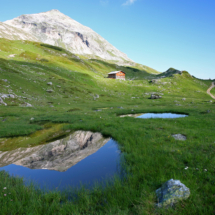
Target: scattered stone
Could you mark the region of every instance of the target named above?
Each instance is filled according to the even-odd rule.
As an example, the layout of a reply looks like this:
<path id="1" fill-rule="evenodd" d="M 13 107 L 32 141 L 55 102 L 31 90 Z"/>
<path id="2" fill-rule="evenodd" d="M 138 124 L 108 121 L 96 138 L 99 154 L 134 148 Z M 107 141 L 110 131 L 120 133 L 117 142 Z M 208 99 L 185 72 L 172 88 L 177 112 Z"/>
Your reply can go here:
<path id="1" fill-rule="evenodd" d="M 28 103 L 27 102 L 25 107 L 34 107 L 30 104 Z"/>
<path id="2" fill-rule="evenodd" d="M 47 85 L 52 85 L 52 82 L 48 82 Z"/>
<path id="3" fill-rule="evenodd" d="M 9 81 L 6 79 L 2 79 L 2 81 L 7 82 Z"/>
<path id="4" fill-rule="evenodd" d="M 186 99 L 187 98 L 182 98 L 182 101 L 185 101 Z"/>
<path id="5" fill-rule="evenodd" d="M 6 106 L 7 106 L 7 105 L 0 96 L 0 106 L 2 104 Z"/>
<path id="6" fill-rule="evenodd" d="M 212 111 L 208 110 L 207 109 L 207 113 L 210 113 Z"/>
<path id="7" fill-rule="evenodd" d="M 148 83 L 154 83 L 154 84 L 158 83 L 158 80 L 157 79 L 153 79 Z"/>
<path id="8" fill-rule="evenodd" d="M 124 109 L 122 106 L 120 107 L 116 107 L 120 109 Z"/>
<path id="9" fill-rule="evenodd" d="M 49 93 L 55 92 L 51 89 L 49 89 L 47 90 L 45 91 Z"/>
<path id="10" fill-rule="evenodd" d="M 166 208 L 170 206 L 172 207 L 174 204 L 181 200 L 183 200 L 187 199 L 190 195 L 190 190 L 185 185 L 180 182 L 180 180 L 176 180 L 170 179 L 170 180 L 163 184 L 162 187 L 156 190 L 156 194 L 158 199 L 158 203 L 157 206 L 160 207 L 166 207 Z"/>
<path id="11" fill-rule="evenodd" d="M 151 99 L 159 99 L 163 97 L 157 94 L 151 94 L 150 100 Z"/>
<path id="12" fill-rule="evenodd" d="M 187 139 L 185 135 L 179 134 L 175 134 L 171 136 L 176 140 L 180 140 L 185 141 Z"/>
<path id="13" fill-rule="evenodd" d="M 58 88 L 61 88 L 61 86 L 57 85 Z"/>
<path id="14" fill-rule="evenodd" d="M 0 97 L 5 98 L 14 98 L 16 97 L 12 94 L 0 94 Z"/>
<path id="15" fill-rule="evenodd" d="M 30 121 L 34 120 L 33 116 L 30 120 L 32 120 Z"/>
<path id="16" fill-rule="evenodd" d="M 99 98 L 99 95 L 97 94 L 95 94 L 94 99 L 95 100 Z"/>
<path id="17" fill-rule="evenodd" d="M 16 56 L 16 54 L 12 54 L 8 56 L 8 57 L 12 58 Z"/>

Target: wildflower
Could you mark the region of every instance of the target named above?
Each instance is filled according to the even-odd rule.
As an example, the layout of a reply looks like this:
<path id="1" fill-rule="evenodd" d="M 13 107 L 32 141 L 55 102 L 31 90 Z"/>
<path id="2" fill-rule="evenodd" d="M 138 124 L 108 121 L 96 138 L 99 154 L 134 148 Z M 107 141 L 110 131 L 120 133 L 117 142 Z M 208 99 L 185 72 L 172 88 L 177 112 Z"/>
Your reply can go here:
<path id="1" fill-rule="evenodd" d="M 7 189 L 5 186 L 3 189 Z"/>
<path id="2" fill-rule="evenodd" d="M 189 167 L 185 167 L 185 170 L 189 169 L 187 168 Z"/>
<path id="3" fill-rule="evenodd" d="M 4 196 L 7 196 L 7 194 L 4 194 Z"/>
<path id="4" fill-rule="evenodd" d="M 12 198 L 11 201 L 13 201 Z"/>

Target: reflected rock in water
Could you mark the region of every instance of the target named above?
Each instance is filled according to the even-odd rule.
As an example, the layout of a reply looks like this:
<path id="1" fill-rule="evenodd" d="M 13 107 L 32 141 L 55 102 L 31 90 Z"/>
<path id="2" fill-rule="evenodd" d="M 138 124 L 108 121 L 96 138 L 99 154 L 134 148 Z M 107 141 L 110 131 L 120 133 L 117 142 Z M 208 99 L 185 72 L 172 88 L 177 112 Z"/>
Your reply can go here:
<path id="1" fill-rule="evenodd" d="M 11 151 L 4 152 L 0 152 L 0 167 L 5 166 L 10 164 L 14 164 L 19 165 L 33 169 L 43 169 L 56 170 L 61 172 L 65 171 L 85 158 L 90 155 L 96 152 L 100 148 L 108 142 L 111 138 L 105 138 L 99 133 L 95 133 L 88 131 L 77 131 L 63 139 L 54 141 L 45 145 L 38 146 L 30 148 L 21 148 Z"/>

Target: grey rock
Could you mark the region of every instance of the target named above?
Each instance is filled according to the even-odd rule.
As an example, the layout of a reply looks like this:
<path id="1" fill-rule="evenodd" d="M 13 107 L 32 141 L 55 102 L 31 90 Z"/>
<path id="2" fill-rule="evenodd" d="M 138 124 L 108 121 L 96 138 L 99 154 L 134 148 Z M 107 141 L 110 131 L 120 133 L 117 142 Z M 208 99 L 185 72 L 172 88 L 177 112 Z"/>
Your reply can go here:
<path id="1" fill-rule="evenodd" d="M 26 103 L 25 107 L 33 107 L 31 104 L 27 103 Z"/>
<path id="2" fill-rule="evenodd" d="M 185 101 L 186 99 L 187 98 L 182 98 L 182 101 Z"/>
<path id="3" fill-rule="evenodd" d="M 57 85 L 58 88 L 61 88 L 61 86 Z"/>
<path id="4" fill-rule="evenodd" d="M 46 90 L 46 92 L 51 93 L 55 91 L 51 89 L 47 89 L 49 90 Z"/>
<path id="5" fill-rule="evenodd" d="M 4 98 L 14 98 L 16 97 L 12 94 L 1 94 L 1 97 Z"/>
<path id="6" fill-rule="evenodd" d="M 99 98 L 99 97 L 98 93 L 97 95 L 96 93 L 94 97 L 93 95 L 94 99 L 95 100 Z"/>
<path id="7" fill-rule="evenodd" d="M 163 97 L 157 94 L 151 94 L 150 100 L 151 99 L 159 99 Z"/>
<path id="8" fill-rule="evenodd" d="M 2 81 L 7 82 L 9 81 L 6 79 L 2 79 Z"/>
<path id="9" fill-rule="evenodd" d="M 156 190 L 156 193 L 158 201 L 157 207 L 170 207 L 172 206 L 179 201 L 187 199 L 190 195 L 190 190 L 185 185 L 180 182 L 180 180 L 176 180 L 170 179 L 170 180 L 163 184 L 162 187 Z"/>
<path id="10" fill-rule="evenodd" d="M 156 79 L 152 79 L 149 83 L 157 84 L 159 81 Z"/>
<path id="11" fill-rule="evenodd" d="M 52 82 L 48 82 L 47 85 L 52 85 Z"/>
<path id="12" fill-rule="evenodd" d="M 180 140 L 184 141 L 188 138 L 184 135 L 180 134 L 175 134 L 171 136 L 176 140 Z"/>
<path id="13" fill-rule="evenodd" d="M 0 106 L 2 104 L 6 106 L 7 106 L 7 105 L 0 96 Z"/>

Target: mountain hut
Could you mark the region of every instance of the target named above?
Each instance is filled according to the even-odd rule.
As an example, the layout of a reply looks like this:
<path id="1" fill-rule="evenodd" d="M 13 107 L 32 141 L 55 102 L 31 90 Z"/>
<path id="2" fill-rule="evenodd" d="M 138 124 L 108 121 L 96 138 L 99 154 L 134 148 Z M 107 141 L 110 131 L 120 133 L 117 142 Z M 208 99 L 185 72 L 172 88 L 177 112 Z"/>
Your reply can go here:
<path id="1" fill-rule="evenodd" d="M 108 78 L 116 79 L 125 80 L 125 75 L 126 73 L 122 71 L 115 71 L 108 73 Z"/>

